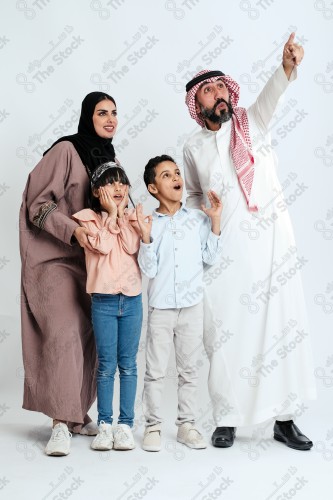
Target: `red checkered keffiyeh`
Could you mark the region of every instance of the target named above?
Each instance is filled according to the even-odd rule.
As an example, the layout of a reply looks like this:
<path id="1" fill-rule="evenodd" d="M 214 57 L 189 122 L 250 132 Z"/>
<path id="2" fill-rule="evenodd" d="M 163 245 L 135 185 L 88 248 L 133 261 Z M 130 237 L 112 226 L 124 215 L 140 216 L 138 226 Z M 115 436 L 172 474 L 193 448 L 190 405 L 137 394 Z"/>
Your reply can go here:
<path id="1" fill-rule="evenodd" d="M 195 96 L 203 81 L 212 83 L 221 78 L 228 90 L 230 101 L 234 111 L 232 118 L 232 123 L 230 149 L 231 155 L 241 188 L 244 194 L 248 207 L 250 211 L 258 211 L 257 205 L 250 204 L 249 200 L 250 198 L 254 174 L 254 158 L 252 152 L 252 146 L 249 131 L 248 117 L 245 108 L 237 107 L 239 99 L 239 85 L 229 76 L 213 76 L 202 80 L 191 88 L 187 93 L 185 101 L 188 107 L 191 116 L 201 127 L 205 127 L 205 123 L 197 113 L 195 107 Z M 203 70 L 196 74 L 195 78 L 206 73 L 212 73 L 208 70 Z"/>

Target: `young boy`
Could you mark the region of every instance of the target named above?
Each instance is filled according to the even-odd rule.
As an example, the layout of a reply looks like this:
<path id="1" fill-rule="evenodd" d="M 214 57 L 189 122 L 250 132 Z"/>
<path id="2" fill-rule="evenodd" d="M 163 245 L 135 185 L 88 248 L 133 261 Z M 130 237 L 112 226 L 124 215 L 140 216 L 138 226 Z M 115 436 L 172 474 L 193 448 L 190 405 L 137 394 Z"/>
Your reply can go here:
<path id="1" fill-rule="evenodd" d="M 149 160 L 144 172 L 144 180 L 148 190 L 159 202 L 159 207 L 154 211 L 152 216 L 144 217 L 141 204 L 137 208 L 137 218 L 142 234 L 138 259 L 141 270 L 150 279 L 148 287 L 148 322 L 144 392 L 146 427 L 143 440 L 143 449 L 147 451 L 159 451 L 161 447 L 161 416 L 160 411 L 164 381 L 166 374 L 171 346 L 174 342 L 178 377 L 178 417 L 176 421 L 178 428 L 177 441 L 195 449 L 206 448 L 206 443 L 194 424 L 195 420 L 196 394 L 198 376 L 196 366 L 198 347 L 202 343 L 203 323 L 203 288 L 202 283 L 203 263 L 214 264 L 218 257 L 222 203 L 213 190 L 207 193 L 212 208 L 201 207 L 203 211 L 184 207 L 181 202 L 183 190 L 183 181 L 179 168 L 170 156 L 162 155 Z"/>

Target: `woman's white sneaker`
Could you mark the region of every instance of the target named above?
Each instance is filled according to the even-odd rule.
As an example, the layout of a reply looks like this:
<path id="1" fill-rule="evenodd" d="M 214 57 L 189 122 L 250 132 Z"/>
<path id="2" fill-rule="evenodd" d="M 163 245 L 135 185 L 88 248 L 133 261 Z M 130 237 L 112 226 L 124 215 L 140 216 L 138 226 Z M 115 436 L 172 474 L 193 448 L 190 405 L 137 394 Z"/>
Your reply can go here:
<path id="1" fill-rule="evenodd" d="M 45 453 L 50 456 L 67 456 L 70 452 L 70 441 L 71 435 L 66 424 L 62 423 L 58 423 L 53 427 L 51 437 L 47 444 L 45 449 Z"/>
<path id="2" fill-rule="evenodd" d="M 119 450 L 131 450 L 135 448 L 135 444 L 131 429 L 127 424 L 119 424 L 115 426 L 114 431 L 114 449 Z"/>
<path id="3" fill-rule="evenodd" d="M 89 423 L 82 427 L 82 428 L 80 431 L 80 435 L 95 436 L 98 434 L 99 430 L 98 425 L 93 422 L 89 422 Z"/>
<path id="4" fill-rule="evenodd" d="M 113 442 L 114 442 L 112 430 L 112 425 L 101 421 L 98 427 L 98 433 L 95 438 L 91 444 L 91 448 L 95 450 L 104 451 L 111 450 L 113 447 Z"/>

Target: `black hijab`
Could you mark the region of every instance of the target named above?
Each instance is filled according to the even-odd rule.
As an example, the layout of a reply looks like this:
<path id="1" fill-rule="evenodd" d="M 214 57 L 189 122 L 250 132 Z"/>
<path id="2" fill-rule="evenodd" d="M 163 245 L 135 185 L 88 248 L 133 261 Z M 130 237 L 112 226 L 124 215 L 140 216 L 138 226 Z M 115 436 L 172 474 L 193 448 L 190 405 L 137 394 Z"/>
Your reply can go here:
<path id="1" fill-rule="evenodd" d="M 65 141 L 71 142 L 77 151 L 90 176 L 97 167 L 103 163 L 111 161 L 115 162 L 115 151 L 112 143 L 112 139 L 107 139 L 99 137 L 95 131 L 92 119 L 96 104 L 101 101 L 107 99 L 112 101 L 116 105 L 114 99 L 108 94 L 96 91 L 88 94 L 84 99 L 82 103 L 81 112 L 78 128 L 78 133 L 71 135 L 62 137 L 55 142 L 48 150 L 44 152 L 43 156 L 53 147 L 60 142 Z"/>

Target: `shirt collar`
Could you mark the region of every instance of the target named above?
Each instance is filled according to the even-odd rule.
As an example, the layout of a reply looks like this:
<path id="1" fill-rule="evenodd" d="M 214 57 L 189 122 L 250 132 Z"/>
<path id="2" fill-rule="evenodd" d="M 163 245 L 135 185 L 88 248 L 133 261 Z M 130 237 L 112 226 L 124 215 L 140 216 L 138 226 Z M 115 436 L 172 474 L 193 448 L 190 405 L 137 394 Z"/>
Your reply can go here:
<path id="1" fill-rule="evenodd" d="M 188 212 L 188 208 L 182 203 L 180 208 L 172 217 L 179 217 L 183 216 L 183 212 L 187 213 Z M 154 210 L 153 211 L 153 217 L 157 218 L 160 217 L 171 217 L 169 214 L 163 214 Z"/>

